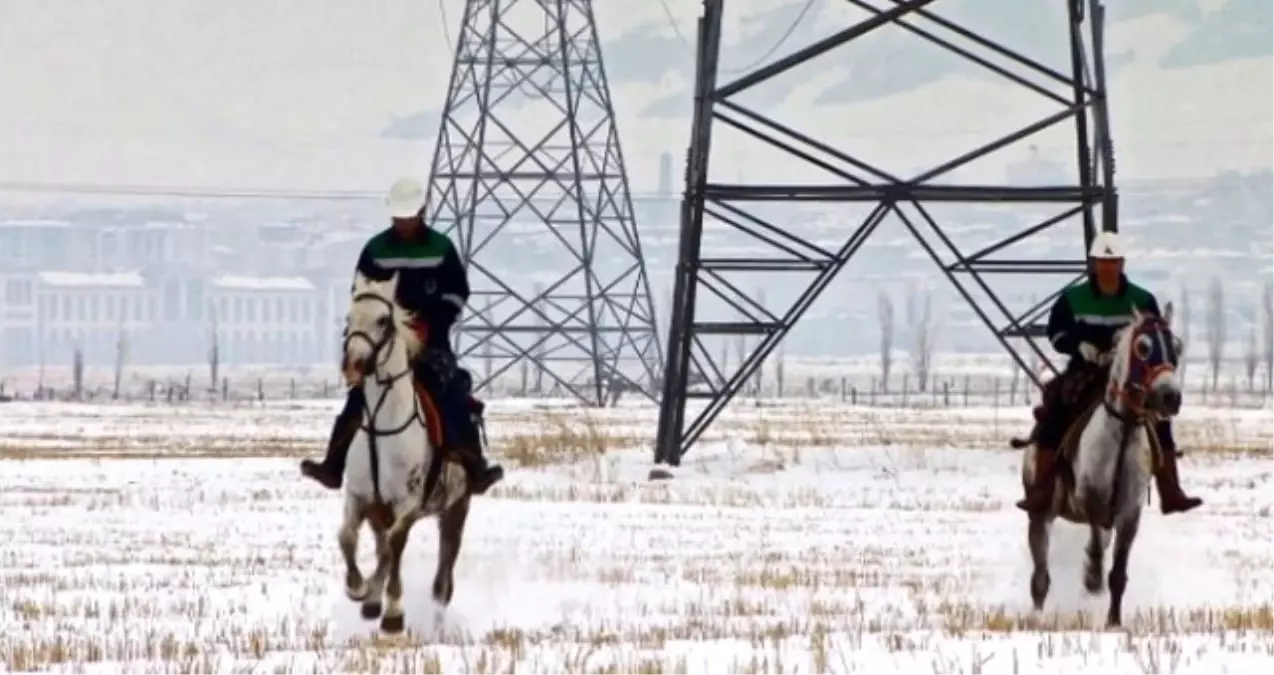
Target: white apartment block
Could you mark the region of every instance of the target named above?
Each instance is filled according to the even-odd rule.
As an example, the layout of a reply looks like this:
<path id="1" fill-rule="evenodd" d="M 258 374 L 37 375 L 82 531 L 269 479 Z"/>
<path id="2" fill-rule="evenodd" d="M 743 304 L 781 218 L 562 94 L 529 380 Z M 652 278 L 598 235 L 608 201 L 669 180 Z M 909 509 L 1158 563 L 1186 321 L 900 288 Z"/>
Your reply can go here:
<path id="1" fill-rule="evenodd" d="M 70 363 L 77 348 L 81 349 L 86 361 L 99 364 L 113 363 L 119 342 L 123 340 L 129 351 L 147 348 L 155 338 L 154 329 L 158 312 L 158 298 L 140 273 L 134 272 L 106 274 L 46 271 L 35 274 L 35 294 L 37 317 L 34 328 L 34 338 L 40 346 L 40 360 L 46 363 Z"/>
<path id="2" fill-rule="evenodd" d="M 35 282 L 27 275 L 0 272 L 0 365 L 10 365 L 33 362 L 38 357 L 38 348 L 35 337 L 36 320 L 35 303 Z"/>
<path id="3" fill-rule="evenodd" d="M 317 331 L 320 317 L 319 295 L 313 283 L 304 277 L 253 277 L 230 275 L 212 278 L 209 289 L 210 321 L 215 327 L 222 361 L 226 363 L 273 363 L 310 362 L 320 357 L 320 338 Z"/>

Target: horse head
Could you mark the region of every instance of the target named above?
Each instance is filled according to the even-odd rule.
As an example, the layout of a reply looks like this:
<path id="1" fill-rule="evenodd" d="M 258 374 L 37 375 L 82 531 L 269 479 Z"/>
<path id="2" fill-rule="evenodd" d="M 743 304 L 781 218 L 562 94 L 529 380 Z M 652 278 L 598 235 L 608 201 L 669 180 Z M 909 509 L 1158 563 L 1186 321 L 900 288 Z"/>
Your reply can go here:
<path id="1" fill-rule="evenodd" d="M 1182 391 L 1176 373 L 1176 368 L 1184 349 L 1184 344 L 1171 330 L 1172 309 L 1170 305 L 1162 318 L 1132 309 L 1133 321 L 1116 333 L 1110 372 L 1111 393 L 1121 400 L 1130 413 L 1140 416 L 1149 412 L 1162 417 L 1172 417 L 1179 412 L 1182 401 Z"/>
<path id="2" fill-rule="evenodd" d="M 419 340 L 411 329 L 412 314 L 398 305 L 396 299 L 397 273 L 382 283 L 368 279 L 356 273 L 346 323 L 342 372 L 348 386 L 360 386 L 365 376 L 387 370 L 406 370 L 408 357 L 420 350 Z M 404 363 L 394 363 L 400 359 Z"/>

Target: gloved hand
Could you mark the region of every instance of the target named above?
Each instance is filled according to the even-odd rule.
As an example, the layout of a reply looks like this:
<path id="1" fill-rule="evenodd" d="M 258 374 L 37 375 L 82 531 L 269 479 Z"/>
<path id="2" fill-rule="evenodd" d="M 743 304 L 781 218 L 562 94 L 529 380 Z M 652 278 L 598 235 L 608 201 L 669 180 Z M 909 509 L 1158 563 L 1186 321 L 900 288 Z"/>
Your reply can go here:
<path id="1" fill-rule="evenodd" d="M 1078 347 L 1079 352 L 1082 358 L 1090 363 L 1104 365 L 1108 360 L 1108 356 L 1102 352 L 1093 344 L 1086 342 L 1081 342 Z"/>

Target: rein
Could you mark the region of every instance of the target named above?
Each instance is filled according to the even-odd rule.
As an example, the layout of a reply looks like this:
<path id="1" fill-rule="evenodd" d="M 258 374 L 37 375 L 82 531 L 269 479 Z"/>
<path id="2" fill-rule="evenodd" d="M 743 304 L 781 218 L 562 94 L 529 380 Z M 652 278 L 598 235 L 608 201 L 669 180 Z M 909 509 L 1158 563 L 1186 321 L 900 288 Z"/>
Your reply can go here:
<path id="1" fill-rule="evenodd" d="M 373 348 L 371 353 L 364 368 L 365 376 L 369 369 L 377 384 L 381 385 L 381 392 L 374 406 L 364 406 L 365 423 L 360 424 L 360 429 L 366 433 L 368 438 L 369 460 L 375 503 L 384 503 L 379 487 L 380 464 L 377 440 L 402 434 L 414 423 L 419 422 L 423 428 L 427 428 L 418 399 L 413 390 L 412 397 L 414 412 L 402 424 L 392 429 L 384 430 L 376 428 L 375 421 L 386 401 L 389 393 L 398 382 L 413 373 L 410 364 L 404 371 L 383 378 L 381 368 L 389 358 L 385 348 L 392 345 L 397 338 L 397 333 L 391 323 L 386 329 L 380 340 L 376 340 L 363 330 L 347 333 L 344 346 L 346 352 L 351 341 L 356 337 L 365 341 Z M 361 293 L 352 298 L 355 303 L 366 300 L 376 300 L 390 307 L 392 317 L 393 304 L 381 296 L 370 293 Z"/>

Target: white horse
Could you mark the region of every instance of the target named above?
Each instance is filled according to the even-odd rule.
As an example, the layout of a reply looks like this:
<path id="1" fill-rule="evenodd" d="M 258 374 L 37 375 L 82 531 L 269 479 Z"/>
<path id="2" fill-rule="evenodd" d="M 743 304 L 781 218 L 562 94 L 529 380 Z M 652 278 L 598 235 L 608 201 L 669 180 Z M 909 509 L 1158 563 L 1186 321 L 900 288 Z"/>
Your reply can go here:
<path id="1" fill-rule="evenodd" d="M 439 515 L 439 558 L 433 588 L 433 598 L 445 607 L 454 592 L 453 569 L 459 552 L 470 496 L 463 467 L 436 454 L 429 432 L 431 421 L 424 416 L 411 365 L 422 346 L 411 326 L 413 317 L 396 303 L 397 274 L 386 282 L 373 282 L 356 273 L 348 316 L 342 371 L 349 387 L 362 387 L 364 420 L 350 447 L 344 479 L 344 514 L 338 537 L 346 568 L 346 593 L 351 600 L 362 603 L 362 616 L 369 620 L 381 617 L 381 631 L 399 633 L 405 626 L 402 600 L 401 559 L 412 527 L 422 516 Z M 356 563 L 359 529 L 365 519 L 370 523 L 375 539 L 378 563 L 371 577 L 365 580 Z M 388 596 L 382 615 L 382 595 Z"/>
<path id="2" fill-rule="evenodd" d="M 1090 526 L 1084 582 L 1090 594 L 1102 591 L 1103 558 L 1113 530 L 1115 544 L 1108 584 L 1111 595 L 1106 623 L 1113 628 L 1122 624 L 1122 598 L 1126 587 L 1128 558 L 1139 527 L 1142 505 L 1152 473 L 1153 456 L 1145 424 L 1157 418 L 1170 418 L 1180 411 L 1182 392 L 1174 369 L 1184 346 L 1170 331 L 1172 312 L 1170 304 L 1162 319 L 1133 311 L 1133 322 L 1117 332 L 1110 355 L 1111 369 L 1104 398 L 1080 434 L 1074 465 L 1074 490 L 1068 493 L 1065 488 L 1055 491 L 1054 507 L 1050 513 L 1030 516 L 1028 539 L 1034 565 L 1030 588 L 1036 610 L 1042 609 L 1050 584 L 1048 558 L 1050 527 L 1055 517 Z M 1034 452 L 1028 448 L 1024 474 L 1029 484 Z"/>

